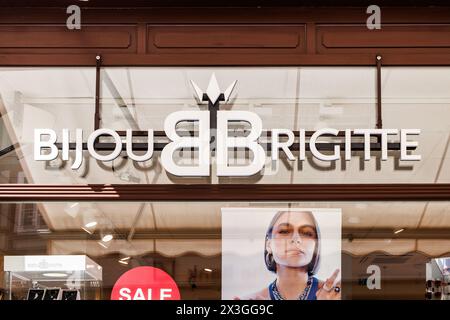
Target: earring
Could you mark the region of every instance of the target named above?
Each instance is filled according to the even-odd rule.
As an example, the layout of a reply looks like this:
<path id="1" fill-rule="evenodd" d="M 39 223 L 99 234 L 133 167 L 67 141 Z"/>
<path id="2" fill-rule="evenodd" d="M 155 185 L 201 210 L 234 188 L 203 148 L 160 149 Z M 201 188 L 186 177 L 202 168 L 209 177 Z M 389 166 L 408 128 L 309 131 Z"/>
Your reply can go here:
<path id="1" fill-rule="evenodd" d="M 273 269 L 274 263 L 273 255 L 271 253 L 267 253 L 265 257 L 265 259 L 266 265 L 268 265 L 271 269 L 272 267 Z"/>

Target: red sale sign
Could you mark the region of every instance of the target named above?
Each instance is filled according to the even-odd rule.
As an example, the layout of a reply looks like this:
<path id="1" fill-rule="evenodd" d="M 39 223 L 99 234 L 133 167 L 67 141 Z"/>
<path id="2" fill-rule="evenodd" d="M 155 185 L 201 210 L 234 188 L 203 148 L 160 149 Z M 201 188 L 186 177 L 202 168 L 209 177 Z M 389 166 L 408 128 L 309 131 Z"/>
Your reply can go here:
<path id="1" fill-rule="evenodd" d="M 177 286 L 174 280 L 165 272 L 160 269 L 152 267 L 137 267 L 124 273 L 117 281 L 114 286 L 111 295 L 111 300 L 180 300 L 180 294 Z"/>

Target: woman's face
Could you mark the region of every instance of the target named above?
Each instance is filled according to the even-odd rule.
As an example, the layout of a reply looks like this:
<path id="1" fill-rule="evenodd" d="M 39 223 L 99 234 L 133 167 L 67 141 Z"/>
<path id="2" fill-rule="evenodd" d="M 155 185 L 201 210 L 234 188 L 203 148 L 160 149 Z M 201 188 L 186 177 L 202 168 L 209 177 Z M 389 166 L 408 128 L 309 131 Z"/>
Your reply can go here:
<path id="1" fill-rule="evenodd" d="M 317 235 L 313 219 L 312 219 L 308 213 L 302 212 L 286 212 L 279 217 L 274 226 L 272 232 L 272 238 L 267 241 L 267 251 L 273 254 L 274 259 L 277 264 L 292 267 L 302 267 L 306 266 L 311 262 L 314 252 L 317 240 Z"/>

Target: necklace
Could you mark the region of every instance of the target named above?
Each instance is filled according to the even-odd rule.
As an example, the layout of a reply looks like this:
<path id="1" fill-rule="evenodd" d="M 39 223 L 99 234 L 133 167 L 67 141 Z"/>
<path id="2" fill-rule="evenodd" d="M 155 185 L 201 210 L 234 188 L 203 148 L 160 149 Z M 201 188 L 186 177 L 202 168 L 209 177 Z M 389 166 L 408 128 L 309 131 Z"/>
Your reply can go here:
<path id="1" fill-rule="evenodd" d="M 281 294 L 278 289 L 276 283 L 276 278 L 269 286 L 269 292 L 272 300 L 286 300 Z M 296 300 L 307 300 L 309 294 L 312 286 L 312 277 L 308 277 L 307 285 L 303 291 Z"/>

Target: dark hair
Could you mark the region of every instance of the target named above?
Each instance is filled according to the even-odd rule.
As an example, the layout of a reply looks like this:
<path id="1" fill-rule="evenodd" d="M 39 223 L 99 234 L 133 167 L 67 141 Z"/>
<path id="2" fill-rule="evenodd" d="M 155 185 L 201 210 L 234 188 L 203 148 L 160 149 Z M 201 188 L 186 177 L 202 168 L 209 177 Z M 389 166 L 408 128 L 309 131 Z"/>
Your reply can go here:
<path id="1" fill-rule="evenodd" d="M 316 244 L 311 262 L 308 264 L 307 269 L 309 275 L 313 275 L 316 274 L 319 268 L 320 258 L 320 248 L 321 244 L 320 237 L 320 232 L 319 227 L 315 218 L 311 211 L 278 211 L 272 219 L 267 230 L 265 240 L 264 254 L 264 258 L 266 266 L 269 271 L 276 272 L 276 263 L 274 259 L 272 253 L 268 253 L 267 248 L 267 241 L 272 238 L 272 233 L 274 226 L 277 221 L 283 214 L 288 213 L 292 213 L 297 212 L 306 213 L 312 220 L 314 224 L 316 232 L 317 238 Z"/>

